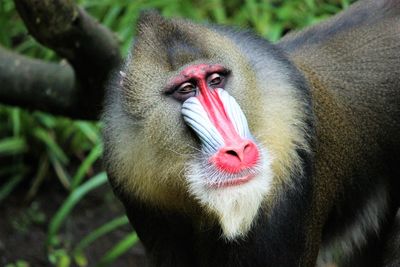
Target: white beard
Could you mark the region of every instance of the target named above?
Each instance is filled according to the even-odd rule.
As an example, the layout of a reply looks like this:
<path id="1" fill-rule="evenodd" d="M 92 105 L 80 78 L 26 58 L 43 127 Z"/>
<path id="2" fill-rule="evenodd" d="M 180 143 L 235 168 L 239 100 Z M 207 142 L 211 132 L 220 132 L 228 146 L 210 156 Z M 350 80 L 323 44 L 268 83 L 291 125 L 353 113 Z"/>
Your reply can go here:
<path id="1" fill-rule="evenodd" d="M 252 178 L 251 180 L 243 184 L 218 188 L 207 185 L 207 178 L 204 178 L 204 171 L 198 163 L 192 162 L 186 176 L 189 182 L 189 192 L 207 209 L 216 215 L 223 231 L 223 237 L 230 240 L 245 236 L 250 229 L 261 204 L 270 190 L 273 174 L 270 166 L 272 162 L 266 162 L 265 157 L 262 161 L 267 166 L 262 166 L 261 173 Z"/>

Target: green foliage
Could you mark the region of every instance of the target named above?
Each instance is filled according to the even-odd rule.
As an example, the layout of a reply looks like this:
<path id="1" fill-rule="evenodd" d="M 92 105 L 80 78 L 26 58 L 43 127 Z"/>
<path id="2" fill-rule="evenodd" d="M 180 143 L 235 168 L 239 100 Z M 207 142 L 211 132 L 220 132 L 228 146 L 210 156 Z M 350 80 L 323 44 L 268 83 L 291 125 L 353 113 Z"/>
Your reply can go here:
<path id="1" fill-rule="evenodd" d="M 89 265 L 83 251 L 100 238 L 128 222 L 125 216 L 110 221 L 91 232 L 78 243 L 73 250 L 63 245 L 62 238 L 59 234 L 63 224 L 67 221 L 74 206 L 85 198 L 87 193 L 105 183 L 107 176 L 96 167 L 101 156 L 102 150 L 98 123 L 71 120 L 42 113 L 25 111 L 18 108 L 0 106 L 0 206 L 21 183 L 28 184 L 26 199 L 31 202 L 40 192 L 41 186 L 46 179 L 56 177 L 65 190 L 64 200 L 56 213 L 50 220 L 48 232 L 48 259 L 54 266 Z M 159 0 L 138 1 L 120 0 L 77 0 L 77 2 L 104 25 L 113 30 L 120 41 L 122 50 L 125 55 L 128 51 L 135 31 L 135 23 L 141 11 L 145 9 L 157 9 L 166 17 L 183 17 L 202 22 L 212 22 L 252 29 L 271 41 L 275 41 L 286 32 L 316 23 L 347 7 L 354 0 L 296 0 L 284 1 L 272 0 L 268 1 L 246 0 L 210 0 L 206 1 L 174 0 L 165 1 Z M 38 44 L 27 32 L 16 11 L 12 0 L 1 0 L 0 5 L 0 23 L 2 30 L 0 34 L 0 44 L 19 53 L 46 60 L 60 61 L 54 52 Z M 137 240 L 137 234 L 133 233 L 124 238 L 106 253 L 98 262 L 98 266 L 107 266 L 131 247 Z M 27 216 L 15 221 L 16 228 L 25 231 L 32 222 L 41 223 L 47 220 L 36 206 L 27 209 Z M 12 267 L 22 267 L 29 266 L 28 262 L 20 260 L 5 266 Z"/>
<path id="2" fill-rule="evenodd" d="M 58 231 L 65 219 L 71 211 L 74 206 L 90 191 L 98 187 L 106 182 L 107 178 L 106 173 L 102 172 L 92 178 L 75 189 L 66 199 L 63 204 L 51 220 L 49 227 L 47 244 L 49 247 L 53 246 L 57 244 L 57 240 L 56 235 Z"/>
<path id="3" fill-rule="evenodd" d="M 14 218 L 12 222 L 13 229 L 20 232 L 29 232 L 31 225 L 35 224 L 39 225 L 43 225 L 46 221 L 46 215 L 42 212 L 38 203 L 36 202 L 32 202 L 30 206 L 26 208 L 24 213 L 20 214 L 20 216 Z"/>
<path id="4" fill-rule="evenodd" d="M 49 252 L 48 257 L 49 262 L 53 264 L 53 266 L 60 267 L 69 267 L 71 264 L 71 258 L 67 250 L 65 249 L 56 249 L 58 250 L 53 250 Z"/>
<path id="5" fill-rule="evenodd" d="M 84 249 L 99 238 L 112 231 L 119 227 L 129 223 L 128 218 L 125 216 L 121 216 L 110 221 L 98 228 L 94 230 L 80 241 L 76 246 L 73 252 L 74 256 L 75 255 L 81 254 Z"/>
<path id="6" fill-rule="evenodd" d="M 136 233 L 131 233 L 124 238 L 119 242 L 101 258 L 99 262 L 96 266 L 99 267 L 103 267 L 108 266 L 113 262 L 120 256 L 123 254 L 135 244 L 138 240 Z"/>
<path id="7" fill-rule="evenodd" d="M 13 263 L 11 263 L 4 266 L 6 267 L 30 267 L 29 263 L 23 260 L 18 260 L 17 262 Z"/>

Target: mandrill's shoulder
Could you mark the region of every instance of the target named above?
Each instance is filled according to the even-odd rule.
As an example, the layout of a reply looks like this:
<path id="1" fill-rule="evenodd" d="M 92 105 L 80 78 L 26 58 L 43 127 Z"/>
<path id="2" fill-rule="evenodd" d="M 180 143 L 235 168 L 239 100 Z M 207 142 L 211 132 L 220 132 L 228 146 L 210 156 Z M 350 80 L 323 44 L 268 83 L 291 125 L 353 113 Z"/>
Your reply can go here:
<path id="1" fill-rule="evenodd" d="M 398 92 L 400 76 L 400 1 L 394 0 L 384 0 L 380 1 L 367 0 L 359 1 L 343 12 L 322 23 L 298 32 L 290 33 L 277 44 L 314 85 L 314 90 L 324 90 L 343 101 L 357 101 L 357 98 L 364 98 L 366 105 L 370 105 L 374 98 L 384 101 L 389 95 L 399 101 L 400 97 L 393 92 Z M 321 83 L 326 88 L 321 88 Z M 367 94 L 372 97 L 369 100 Z"/>
<path id="2" fill-rule="evenodd" d="M 364 138 L 363 142 L 371 147 L 374 140 L 398 139 L 400 120 L 400 7 L 400 1 L 394 0 L 384 0 L 380 1 L 364 0 L 356 3 L 347 10 L 322 23 L 298 32 L 288 34 L 277 44 L 304 75 L 310 85 L 315 111 L 319 122 L 321 134 L 338 135 L 350 140 L 353 133 L 356 139 Z M 389 134 L 384 137 L 383 129 Z M 394 145 L 399 148 L 399 143 Z"/>

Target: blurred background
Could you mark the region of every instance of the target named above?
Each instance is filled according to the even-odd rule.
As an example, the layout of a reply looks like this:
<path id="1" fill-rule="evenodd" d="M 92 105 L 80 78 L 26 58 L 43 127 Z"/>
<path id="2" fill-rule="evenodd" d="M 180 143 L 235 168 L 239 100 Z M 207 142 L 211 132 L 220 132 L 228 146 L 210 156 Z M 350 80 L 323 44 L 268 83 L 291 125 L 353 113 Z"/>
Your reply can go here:
<path id="1" fill-rule="evenodd" d="M 145 261 L 142 248 L 137 246 L 138 238 L 129 224 L 122 207 L 111 191 L 101 165 L 102 145 L 100 132 L 102 124 L 96 121 L 73 120 L 68 118 L 12 106 L 8 106 L 0 104 L 0 266 L 13 267 L 42 266 L 56 266 L 60 267 L 77 266 L 145 266 Z M 194 1 L 188 0 L 139 0 L 135 1 L 121 0 L 80 0 L 76 3 L 102 24 L 112 30 L 118 39 L 121 55 L 126 56 L 133 40 L 135 31 L 135 23 L 142 9 L 158 9 L 165 17 L 184 17 L 199 22 L 210 22 L 252 29 L 270 41 L 275 42 L 287 32 L 317 23 L 349 6 L 352 0 L 289 0 L 285 1 L 227 0 Z M 17 12 L 13 0 L 0 0 L 0 46 L 15 52 L 34 58 L 58 63 L 63 61 L 55 52 L 39 44 L 29 33 Z"/>

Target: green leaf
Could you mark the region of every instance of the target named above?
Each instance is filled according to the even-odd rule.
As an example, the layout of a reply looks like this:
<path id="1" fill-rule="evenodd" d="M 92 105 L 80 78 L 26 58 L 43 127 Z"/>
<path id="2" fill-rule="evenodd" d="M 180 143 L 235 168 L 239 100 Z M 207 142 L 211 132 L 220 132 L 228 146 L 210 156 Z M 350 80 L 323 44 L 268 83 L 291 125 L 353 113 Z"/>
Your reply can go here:
<path id="1" fill-rule="evenodd" d="M 128 218 L 124 215 L 124 216 L 119 217 L 112 220 L 92 231 L 79 242 L 74 250 L 73 254 L 77 254 L 82 253 L 83 250 L 96 240 L 101 237 L 121 226 L 128 224 L 129 222 Z"/>
<path id="2" fill-rule="evenodd" d="M 11 116 L 13 128 L 13 135 L 15 136 L 19 136 L 21 132 L 21 117 L 20 113 L 21 113 L 19 108 L 13 108 L 11 111 Z"/>
<path id="3" fill-rule="evenodd" d="M 49 169 L 49 160 L 47 154 L 43 154 L 40 158 L 38 166 L 39 166 L 31 185 L 28 192 L 26 197 L 28 201 L 32 200 L 38 191 L 41 184 L 42 184 L 46 177 L 48 173 Z"/>
<path id="4" fill-rule="evenodd" d="M 73 256 L 75 263 L 80 267 L 84 267 L 88 265 L 88 261 L 85 255 L 81 252 L 82 253 L 75 253 Z"/>
<path id="5" fill-rule="evenodd" d="M 222 2 L 221 0 L 213 0 L 209 3 L 212 4 L 211 10 L 214 18 L 217 23 L 221 24 L 226 23 L 227 19 L 226 13 Z"/>
<path id="6" fill-rule="evenodd" d="M 99 262 L 96 266 L 99 267 L 103 267 L 108 266 L 113 262 L 120 256 L 123 254 L 136 244 L 139 239 L 138 238 L 136 234 L 137 233 L 131 233 L 119 242 L 109 251 L 101 258 Z"/>
<path id="7" fill-rule="evenodd" d="M 94 144 L 98 143 L 100 139 L 100 137 L 98 127 L 97 128 L 92 124 L 85 122 L 77 122 L 76 125 L 85 136 Z"/>
<path id="8" fill-rule="evenodd" d="M 11 138 L 6 138 L 1 140 L 0 143 L 0 156 L 11 155 L 15 155 L 22 154 L 27 151 L 27 144 L 25 139 L 21 137 L 9 137 Z"/>
<path id="9" fill-rule="evenodd" d="M 51 153 L 53 155 L 63 164 L 68 164 L 69 160 L 67 156 L 61 148 L 54 140 L 54 139 L 48 132 L 41 128 L 35 128 L 33 132 L 34 136 L 36 137 L 43 142 Z"/>
<path id="10" fill-rule="evenodd" d="M 16 264 L 9 263 L 11 264 L 6 264 L 5 267 L 28 267 L 30 266 L 29 263 L 23 260 L 18 260 L 14 263 Z"/>
<path id="11" fill-rule="evenodd" d="M 56 235 L 62 224 L 73 208 L 87 193 L 107 182 L 107 176 L 105 172 L 102 172 L 93 177 L 89 180 L 80 186 L 70 194 L 66 200 L 58 210 L 52 219 L 51 219 L 48 231 L 47 240 L 47 245 L 50 246 L 54 245 L 56 243 L 52 240 L 56 240 Z"/>
<path id="12" fill-rule="evenodd" d="M 82 181 L 89 168 L 91 168 L 95 161 L 100 158 L 101 154 L 102 156 L 103 149 L 101 144 L 97 144 L 91 151 L 79 167 L 74 176 L 72 180 L 71 190 L 74 190 Z"/>
<path id="13" fill-rule="evenodd" d="M 24 175 L 23 173 L 20 173 L 10 178 L 0 189 L 0 204 L 13 190 L 23 179 Z"/>
<path id="14" fill-rule="evenodd" d="M 59 180 L 64 187 L 68 190 L 72 189 L 71 188 L 71 184 L 70 180 L 71 180 L 69 175 L 65 168 L 64 168 L 62 163 L 60 162 L 58 158 L 54 157 L 56 156 L 52 154 L 50 156 L 50 160 Z"/>

